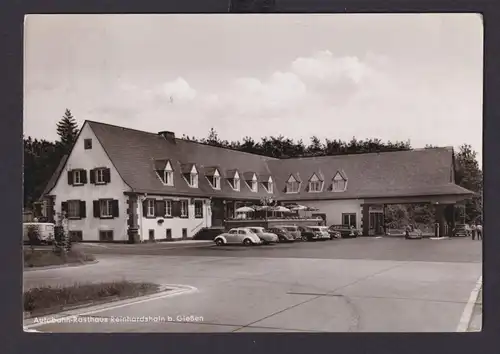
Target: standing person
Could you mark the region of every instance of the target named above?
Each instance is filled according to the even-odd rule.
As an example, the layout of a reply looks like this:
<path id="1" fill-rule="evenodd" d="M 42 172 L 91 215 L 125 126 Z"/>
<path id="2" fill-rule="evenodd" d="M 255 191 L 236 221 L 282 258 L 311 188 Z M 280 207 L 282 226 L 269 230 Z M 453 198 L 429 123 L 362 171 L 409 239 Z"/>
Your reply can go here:
<path id="1" fill-rule="evenodd" d="M 478 240 L 482 240 L 483 238 L 483 233 L 482 226 L 481 224 L 477 224 L 476 227 L 477 232 Z"/>
<path id="2" fill-rule="evenodd" d="M 472 240 L 474 240 L 476 236 L 477 230 L 476 226 L 473 222 L 470 228 L 471 230 Z"/>

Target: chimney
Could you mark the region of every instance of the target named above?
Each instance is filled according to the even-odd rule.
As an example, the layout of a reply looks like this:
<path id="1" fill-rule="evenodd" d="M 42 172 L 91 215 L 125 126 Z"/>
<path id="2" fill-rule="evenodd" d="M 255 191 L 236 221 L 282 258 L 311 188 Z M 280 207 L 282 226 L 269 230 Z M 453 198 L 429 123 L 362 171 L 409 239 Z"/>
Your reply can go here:
<path id="1" fill-rule="evenodd" d="M 176 141 L 175 137 L 175 133 L 174 132 L 166 131 L 162 131 L 158 132 L 158 135 L 162 136 L 164 139 L 170 142 L 175 143 Z"/>

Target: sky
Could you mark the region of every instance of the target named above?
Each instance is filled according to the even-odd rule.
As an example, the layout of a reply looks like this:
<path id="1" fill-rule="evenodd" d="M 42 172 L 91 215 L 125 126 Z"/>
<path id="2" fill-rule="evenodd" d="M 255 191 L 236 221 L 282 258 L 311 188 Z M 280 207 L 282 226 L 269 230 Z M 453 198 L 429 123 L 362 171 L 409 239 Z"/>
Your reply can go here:
<path id="1" fill-rule="evenodd" d="M 333 14 L 157 15 L 28 15 L 25 20 L 24 95 L 24 132 L 26 136 L 57 140 L 56 125 L 66 108 L 70 109 L 80 126 L 88 119 L 153 132 L 168 130 L 180 137 L 184 134 L 203 138 L 213 126 L 223 140 L 242 140 L 246 135 L 258 140 L 264 136 L 285 136 L 308 143 L 313 135 L 323 139 L 379 138 L 385 141 L 409 141 L 416 149 L 427 144 L 457 147 L 465 143 L 471 145 L 482 159 L 483 28 L 481 16 L 474 14 Z"/>

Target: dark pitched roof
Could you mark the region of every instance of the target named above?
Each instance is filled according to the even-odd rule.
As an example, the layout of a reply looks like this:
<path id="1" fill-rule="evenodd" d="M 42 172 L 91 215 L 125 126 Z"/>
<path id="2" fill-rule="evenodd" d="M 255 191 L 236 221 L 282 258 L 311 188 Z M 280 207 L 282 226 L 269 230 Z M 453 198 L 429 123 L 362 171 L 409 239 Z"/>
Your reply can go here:
<path id="1" fill-rule="evenodd" d="M 52 175 L 44 190 L 39 199 L 41 199 L 45 196 L 49 194 L 50 192 L 55 186 L 62 172 L 67 160 L 69 155 L 64 155 L 61 159 L 56 169 Z"/>
<path id="2" fill-rule="evenodd" d="M 435 195 L 456 195 L 471 196 L 473 192 L 452 183 L 450 178 L 453 161 L 453 148 L 439 148 L 392 152 L 287 159 L 281 160 L 212 146 L 182 139 L 168 140 L 154 133 L 145 132 L 97 122 L 87 121 L 125 183 L 131 187 L 132 191 L 143 193 L 219 197 L 239 199 L 259 199 L 267 195 L 281 200 L 340 199 Z M 301 176 L 308 178 L 314 173 L 326 183 L 322 192 L 307 193 L 307 183 L 302 184 L 299 193 L 289 194 L 284 193 L 285 183 L 292 174 L 297 181 L 302 182 Z M 271 194 L 260 187 L 256 193 L 245 186 L 243 180 L 250 174 L 256 173 L 259 182 L 266 182 L 270 175 L 276 187 Z M 164 186 L 154 171 L 169 159 L 174 170 L 174 186 Z M 197 167 L 199 174 L 198 188 L 190 188 L 182 175 L 183 171 L 190 172 L 193 165 Z M 347 189 L 343 192 L 333 192 L 331 188 L 334 177 L 339 172 L 347 181 Z M 220 190 L 214 190 L 205 176 L 211 176 L 217 167 L 222 178 Z M 46 194 L 53 188 L 66 162 L 65 156 L 43 192 Z M 237 170 L 242 180 L 240 191 L 234 191 L 226 180 L 234 177 Z"/>
<path id="3" fill-rule="evenodd" d="M 251 181 L 255 174 L 256 178 L 258 178 L 256 173 L 254 172 L 244 172 L 243 175 L 243 179 L 246 181 Z"/>
<path id="4" fill-rule="evenodd" d="M 465 195 L 471 192 L 450 182 L 450 173 L 452 166 L 453 148 L 434 148 L 432 149 L 419 149 L 407 151 L 359 154 L 278 160 L 273 160 L 268 163 L 275 181 L 279 186 L 282 200 L 310 199 L 342 199 L 380 197 L 428 195 L 461 194 Z M 291 194 L 284 193 L 285 182 L 291 174 L 298 174 L 305 175 L 321 169 L 325 179 L 325 187 L 322 192 L 312 195 L 306 191 L 306 186 L 302 185 L 299 193 Z M 347 181 L 347 189 L 343 192 L 332 192 L 331 186 L 333 178 L 339 172 Z"/>
<path id="5" fill-rule="evenodd" d="M 153 194 L 158 193 L 192 196 L 219 196 L 227 198 L 258 199 L 269 194 L 261 189 L 257 192 L 253 192 L 241 184 L 240 192 L 233 190 L 226 179 L 221 179 L 221 190 L 213 190 L 204 174 L 205 168 L 219 166 L 222 177 L 231 177 L 223 175 L 225 170 L 230 175 L 231 171 L 238 170 L 241 177 L 241 171 L 254 171 L 258 174 L 270 174 L 267 163 L 271 158 L 212 146 L 176 138 L 175 143 L 167 140 L 157 134 L 130 129 L 92 121 L 87 121 L 96 136 L 121 176 L 133 191 Z M 160 159 L 170 159 L 174 172 L 174 186 L 164 186 L 156 175 L 153 162 Z M 190 172 L 193 163 L 195 164 L 200 174 L 197 188 L 190 188 L 182 176 L 182 171 Z M 180 165 L 186 165 L 183 169 Z"/>

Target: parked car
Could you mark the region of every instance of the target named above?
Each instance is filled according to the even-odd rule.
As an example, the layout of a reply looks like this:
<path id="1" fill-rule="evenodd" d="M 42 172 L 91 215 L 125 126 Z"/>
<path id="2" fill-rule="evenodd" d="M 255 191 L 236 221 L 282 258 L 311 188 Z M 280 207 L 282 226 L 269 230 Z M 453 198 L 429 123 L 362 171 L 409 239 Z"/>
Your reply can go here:
<path id="1" fill-rule="evenodd" d="M 453 236 L 458 237 L 465 237 L 470 236 L 472 231 L 469 225 L 465 224 L 457 224 L 455 227 L 454 231 L 453 229 Z"/>
<path id="2" fill-rule="evenodd" d="M 48 223 L 31 222 L 27 223 L 23 223 L 23 242 L 26 243 L 30 242 L 28 234 L 30 228 L 36 228 L 38 233 L 38 243 L 43 244 L 49 244 L 53 242 L 54 238 L 54 229 L 55 225 L 52 223 Z"/>
<path id="3" fill-rule="evenodd" d="M 359 236 L 361 233 L 359 230 L 349 225 L 332 225 L 327 228 L 332 231 L 336 231 L 340 233 L 342 238 L 355 237 Z"/>
<path id="4" fill-rule="evenodd" d="M 294 240 L 300 240 L 301 238 L 301 231 L 300 231 L 298 226 L 292 225 L 281 225 L 277 227 L 283 228 L 287 231 L 293 236 Z"/>
<path id="5" fill-rule="evenodd" d="M 225 233 L 221 234 L 215 237 L 214 241 L 217 245 L 232 244 L 243 244 L 247 246 L 261 244 L 262 242 L 258 235 L 253 232 L 247 228 L 234 228 Z"/>
<path id="6" fill-rule="evenodd" d="M 278 238 L 279 242 L 294 242 L 295 238 L 293 234 L 289 231 L 282 227 L 271 227 L 266 231 L 276 234 Z"/>
<path id="7" fill-rule="evenodd" d="M 327 227 L 323 226 L 308 226 L 306 227 L 300 227 L 301 231 L 301 236 L 303 241 L 323 240 L 330 239 L 330 235 L 327 231 Z"/>
<path id="8" fill-rule="evenodd" d="M 267 244 L 279 242 L 278 236 L 275 233 L 267 232 L 264 227 L 248 227 L 251 231 L 258 235 L 258 236 L 264 244 Z"/>
<path id="9" fill-rule="evenodd" d="M 330 237 L 330 239 L 338 239 L 342 238 L 342 237 L 341 233 L 337 230 L 334 230 L 327 227 L 325 227 L 327 232 L 329 233 Z"/>

